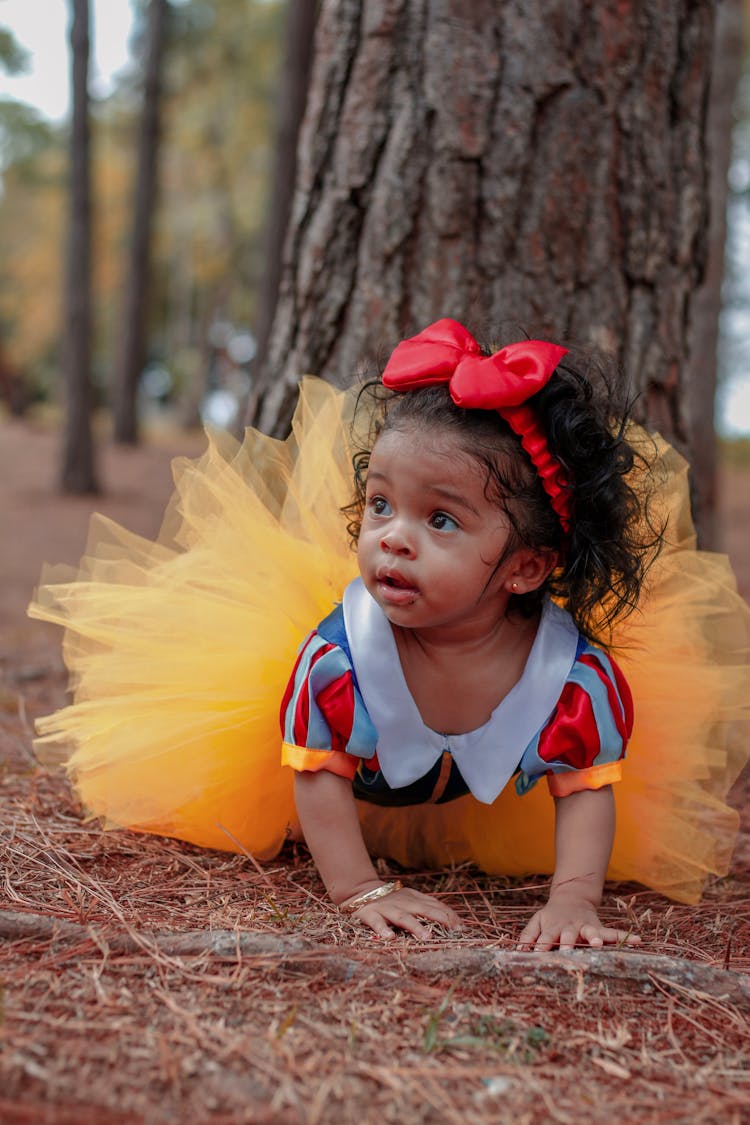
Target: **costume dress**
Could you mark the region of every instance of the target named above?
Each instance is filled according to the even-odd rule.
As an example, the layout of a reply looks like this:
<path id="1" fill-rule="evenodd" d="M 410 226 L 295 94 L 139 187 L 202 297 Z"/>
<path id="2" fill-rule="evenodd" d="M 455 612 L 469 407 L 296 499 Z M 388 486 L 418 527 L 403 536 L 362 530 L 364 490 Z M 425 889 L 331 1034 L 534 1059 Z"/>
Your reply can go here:
<path id="1" fill-rule="evenodd" d="M 79 571 L 47 569 L 29 612 L 65 627 L 63 649 L 75 702 L 38 723 L 41 750 L 61 755 L 86 809 L 109 826 L 127 827 L 268 858 L 276 854 L 294 822 L 293 769 L 329 769 L 351 778 L 366 842 L 372 852 L 416 867 L 473 861 L 491 874 L 552 873 L 554 801 L 536 780 L 544 774 L 555 796 L 616 781 L 617 833 L 608 876 L 637 880 L 682 901 L 697 901 L 707 874 L 727 872 L 738 820 L 724 798 L 750 751 L 748 736 L 750 611 L 739 596 L 726 558 L 695 551 L 684 463 L 666 443 L 633 435 L 649 446 L 663 512 L 668 513 L 667 546 L 652 569 L 639 611 L 620 626 L 607 653 L 580 637 L 565 610 L 548 601 L 522 678 L 480 730 L 448 738 L 425 727 L 407 690 L 389 624 L 358 579 L 340 510 L 350 499 L 353 396 L 305 379 L 291 437 L 283 443 L 248 430 L 241 446 L 227 435 L 212 435 L 203 458 L 175 462 L 175 492 L 156 543 L 96 516 Z"/>

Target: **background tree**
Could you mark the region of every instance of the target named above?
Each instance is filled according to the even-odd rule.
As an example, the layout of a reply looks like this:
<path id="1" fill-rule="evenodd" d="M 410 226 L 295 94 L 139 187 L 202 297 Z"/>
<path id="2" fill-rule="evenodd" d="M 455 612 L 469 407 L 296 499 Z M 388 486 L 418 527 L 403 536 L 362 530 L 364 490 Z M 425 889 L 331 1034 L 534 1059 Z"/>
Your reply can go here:
<path id="1" fill-rule="evenodd" d="M 310 371 L 337 383 L 349 381 L 362 357 L 375 357 L 402 336 L 447 313 L 506 341 L 508 324 L 609 352 L 642 394 L 640 412 L 680 446 L 689 440 L 682 397 L 690 297 L 702 277 L 707 221 L 705 121 L 714 13 L 712 0 L 606 0 L 594 6 L 551 0 L 499 4 L 492 0 L 463 5 L 450 0 L 325 0 L 319 17 L 308 107 L 300 138 L 296 197 L 286 243 L 280 293 L 256 416 L 265 431 L 286 432 L 300 374 Z"/>
<path id="2" fill-rule="evenodd" d="M 212 361 L 214 330 L 228 325 L 246 329 L 255 326 L 258 306 L 257 297 L 264 267 L 263 246 L 273 147 L 274 106 L 283 34 L 285 5 L 277 0 L 223 0 L 219 3 L 191 0 L 170 11 L 171 39 L 165 63 L 164 128 L 160 173 L 160 207 L 157 215 L 155 297 L 152 303 L 152 345 L 155 355 L 166 360 L 184 400 L 183 414 L 190 421 L 196 421 L 198 404 L 213 376 Z"/>
<path id="3" fill-rule="evenodd" d="M 712 423 L 717 377 L 718 336 L 724 274 L 727 219 L 728 178 L 736 91 L 742 67 L 743 45 L 743 14 L 741 0 L 718 0 L 712 61 L 707 133 L 709 161 L 709 217 L 706 266 L 703 282 L 691 299 L 688 359 L 685 376 L 685 399 L 693 484 L 693 505 L 702 546 L 716 549 L 716 439 Z"/>
<path id="4" fill-rule="evenodd" d="M 152 264 L 147 315 L 148 359 L 165 365 L 172 376 L 172 401 L 194 422 L 210 365 L 210 328 L 218 320 L 246 329 L 256 326 L 258 286 L 263 275 L 263 239 L 273 146 L 273 127 L 285 4 L 280 0 L 182 0 L 169 11 L 170 37 L 164 60 L 158 196 L 151 242 Z M 0 332 L 8 362 L 21 373 L 32 399 L 45 402 L 59 396 L 62 358 L 59 306 L 64 285 L 62 245 L 68 228 L 68 125 L 44 122 L 20 102 L 0 100 L 0 152 L 4 195 L 0 209 Z M 137 134 L 142 114 L 143 68 L 135 64 L 118 75 L 114 91 L 105 99 L 89 101 L 92 195 L 107 204 L 96 209 L 91 259 L 93 323 L 91 369 L 97 401 L 110 399 L 115 358 L 121 344 L 126 249 L 131 241 Z M 185 399 L 194 407 L 183 411 Z"/>
<path id="5" fill-rule="evenodd" d="M 147 353 L 147 310 L 150 291 L 151 237 L 156 199 L 163 55 L 168 8 L 167 0 L 150 0 L 143 48 L 145 59 L 143 83 L 143 99 L 139 133 L 133 209 L 133 220 L 124 295 L 120 345 L 116 355 L 113 397 L 114 436 L 117 441 L 134 444 L 138 441 L 137 392 Z"/>
<path id="6" fill-rule="evenodd" d="M 287 10 L 283 57 L 279 82 L 274 162 L 264 248 L 265 270 L 260 281 L 256 330 L 257 351 L 254 364 L 261 370 L 266 358 L 271 326 L 279 289 L 284 239 L 290 216 L 296 173 L 298 135 L 306 104 L 318 6 L 317 0 L 287 0 Z"/>
<path id="7" fill-rule="evenodd" d="M 70 145 L 70 211 L 65 292 L 65 354 L 66 410 L 61 484 L 64 491 L 75 493 L 89 493 L 97 491 L 91 420 L 92 399 L 90 366 L 91 344 L 91 203 L 89 151 L 88 91 L 89 37 L 89 0 L 71 0 L 72 121 Z"/>
<path id="8" fill-rule="evenodd" d="M 39 122 L 36 114 L 8 98 L 0 98 L 0 168 L 4 168 L 8 163 L 19 159 L 29 148 L 33 149 L 36 142 L 36 132 Z M 8 359 L 2 337 L 4 332 L 0 336 L 0 401 L 6 402 L 12 414 L 19 416 L 23 413 L 27 402 L 25 385 L 19 371 Z M 28 67 L 28 54 L 18 43 L 9 29 L 0 28 L 0 71 L 10 75 L 22 74 Z M 0 312 L 0 329 L 4 327 Z"/>

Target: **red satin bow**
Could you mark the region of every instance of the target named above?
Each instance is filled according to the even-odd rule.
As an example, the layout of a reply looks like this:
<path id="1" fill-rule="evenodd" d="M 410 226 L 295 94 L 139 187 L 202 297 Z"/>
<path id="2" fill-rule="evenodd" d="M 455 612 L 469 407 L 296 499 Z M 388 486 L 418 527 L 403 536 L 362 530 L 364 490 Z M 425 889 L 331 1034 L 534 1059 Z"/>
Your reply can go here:
<path id="1" fill-rule="evenodd" d="M 523 447 L 532 461 L 565 533 L 569 533 L 571 521 L 571 493 L 569 483 L 560 464 L 549 451 L 544 431 L 531 407 L 525 401 L 545 386 L 568 349 L 544 341 L 532 340 L 511 344 L 488 356 L 483 356 L 477 342 L 465 327 L 449 317 L 434 323 L 415 336 L 399 343 L 386 364 L 382 379 L 385 386 L 396 391 L 409 391 L 447 382 L 451 397 L 458 406 L 469 409 L 496 409 L 519 436 Z"/>

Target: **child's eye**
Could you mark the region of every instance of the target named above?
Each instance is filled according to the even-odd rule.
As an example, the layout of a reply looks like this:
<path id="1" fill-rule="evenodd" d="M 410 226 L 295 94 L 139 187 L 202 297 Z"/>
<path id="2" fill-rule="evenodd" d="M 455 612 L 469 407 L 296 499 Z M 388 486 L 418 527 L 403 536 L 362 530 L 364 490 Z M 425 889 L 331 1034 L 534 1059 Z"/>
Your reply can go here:
<path id="1" fill-rule="evenodd" d="M 384 497 L 380 496 L 373 496 L 369 502 L 369 508 L 374 515 L 382 516 L 391 514 L 391 510 L 390 505 Z"/>
<path id="2" fill-rule="evenodd" d="M 430 521 L 430 526 L 439 531 L 452 531 L 458 529 L 458 523 L 451 516 L 444 512 L 439 511 L 432 514 Z"/>

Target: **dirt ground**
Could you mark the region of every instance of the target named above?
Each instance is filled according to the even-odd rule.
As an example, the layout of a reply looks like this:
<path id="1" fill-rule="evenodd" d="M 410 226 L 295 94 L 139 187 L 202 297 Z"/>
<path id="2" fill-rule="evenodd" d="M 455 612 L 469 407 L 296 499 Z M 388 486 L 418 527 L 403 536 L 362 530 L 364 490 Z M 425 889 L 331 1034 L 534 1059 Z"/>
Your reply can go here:
<path id="1" fill-rule="evenodd" d="M 55 631 L 26 620 L 24 612 L 43 560 L 75 563 L 82 552 L 89 515 L 95 507 L 146 536 L 156 532 L 170 487 L 169 458 L 202 449 L 202 437 L 156 431 L 141 450 L 102 448 L 101 474 L 107 490 L 98 500 L 61 499 L 54 490 L 59 439 L 47 428 L 0 419 L 0 526 L 2 530 L 2 582 L 0 586 L 0 1012 L 0 1122 L 4 1125 L 148 1125 L 152 1123 L 337 1122 L 750 1122 L 750 783 L 741 780 L 732 797 L 745 818 L 730 877 L 712 881 L 699 907 L 680 906 L 632 884 L 609 885 L 604 916 L 641 934 L 641 951 L 535 955 L 514 952 L 514 936 L 545 894 L 544 882 L 489 879 L 469 870 L 408 873 L 411 884 L 446 897 L 468 922 L 460 937 L 438 934 L 430 944 L 399 938 L 385 948 L 330 909 L 305 849 L 291 844 L 272 866 L 163 839 L 104 832 L 85 822 L 64 778 L 39 766 L 31 746 L 33 718 L 64 702 L 65 682 Z M 750 468 L 734 464 L 722 467 L 720 523 L 745 596 L 750 596 Z"/>

